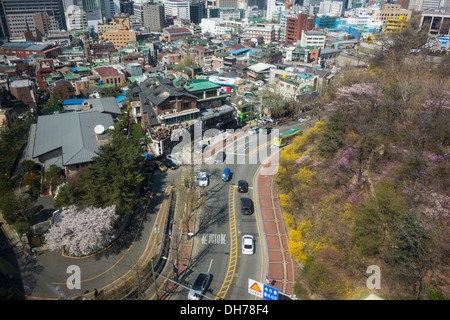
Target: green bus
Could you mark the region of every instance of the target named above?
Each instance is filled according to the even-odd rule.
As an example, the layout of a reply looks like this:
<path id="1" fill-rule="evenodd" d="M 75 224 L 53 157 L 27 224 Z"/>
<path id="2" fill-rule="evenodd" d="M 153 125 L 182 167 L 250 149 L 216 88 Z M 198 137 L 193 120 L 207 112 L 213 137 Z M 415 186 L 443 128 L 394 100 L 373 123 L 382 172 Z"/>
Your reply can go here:
<path id="1" fill-rule="evenodd" d="M 283 147 L 287 145 L 294 137 L 297 134 L 302 132 L 302 130 L 298 127 L 294 127 L 290 129 L 283 132 L 281 132 L 276 136 L 273 139 L 273 145 L 275 145 L 279 147 Z"/>

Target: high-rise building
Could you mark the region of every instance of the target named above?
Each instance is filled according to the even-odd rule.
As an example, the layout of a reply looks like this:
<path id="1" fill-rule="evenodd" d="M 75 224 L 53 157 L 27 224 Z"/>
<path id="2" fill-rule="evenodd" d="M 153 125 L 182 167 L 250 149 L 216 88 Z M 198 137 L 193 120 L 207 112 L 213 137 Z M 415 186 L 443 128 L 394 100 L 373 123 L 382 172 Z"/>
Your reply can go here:
<path id="1" fill-rule="evenodd" d="M 143 25 L 151 32 L 161 32 L 164 27 L 165 16 L 164 15 L 164 6 L 160 4 L 148 2 L 143 4 Z"/>
<path id="2" fill-rule="evenodd" d="M 45 13 L 49 16 L 46 22 L 49 27 L 48 31 L 57 32 L 63 30 L 67 30 L 64 13 L 63 1 L 59 0 L 2 0 L 3 9 L 6 19 L 10 36 L 14 38 L 24 38 L 24 32 L 31 31 L 36 38 L 36 31 L 34 21 L 35 14 L 40 13 Z"/>
<path id="3" fill-rule="evenodd" d="M 180 19 L 185 19 L 190 20 L 190 14 L 189 5 L 190 5 L 189 1 L 173 0 L 164 0 L 164 3 L 165 17 L 176 17 Z"/>
<path id="4" fill-rule="evenodd" d="M 0 38 L 9 37 L 9 32 L 5 13 L 3 7 L 2 0 L 0 0 Z"/>
<path id="5" fill-rule="evenodd" d="M 120 12 L 123 13 L 127 13 L 131 16 L 134 15 L 134 11 L 133 8 L 134 2 L 131 0 L 120 0 Z"/>
<path id="6" fill-rule="evenodd" d="M 88 26 L 92 27 L 95 31 L 96 33 L 97 31 L 97 25 L 104 22 L 103 19 L 103 13 L 105 12 L 105 8 L 104 4 L 105 3 L 100 0 L 75 0 L 75 5 L 79 6 L 81 10 L 86 12 Z"/>
<path id="7" fill-rule="evenodd" d="M 202 18 L 206 18 L 207 16 L 206 8 L 205 4 L 205 0 L 193 0 L 193 1 L 190 5 L 190 16 L 191 22 L 195 23 L 196 24 L 200 24 Z"/>
<path id="8" fill-rule="evenodd" d="M 103 2 L 104 7 L 104 11 L 103 13 L 107 20 L 112 19 L 112 16 L 117 13 L 121 13 L 120 8 L 120 0 L 102 0 Z"/>
<path id="9" fill-rule="evenodd" d="M 304 31 L 311 31 L 314 27 L 314 18 L 308 16 L 308 14 L 300 13 L 296 15 L 285 15 L 285 23 L 286 27 L 285 32 L 283 38 L 283 32 L 281 32 L 280 40 L 286 44 L 291 44 L 301 39 L 302 33 Z"/>

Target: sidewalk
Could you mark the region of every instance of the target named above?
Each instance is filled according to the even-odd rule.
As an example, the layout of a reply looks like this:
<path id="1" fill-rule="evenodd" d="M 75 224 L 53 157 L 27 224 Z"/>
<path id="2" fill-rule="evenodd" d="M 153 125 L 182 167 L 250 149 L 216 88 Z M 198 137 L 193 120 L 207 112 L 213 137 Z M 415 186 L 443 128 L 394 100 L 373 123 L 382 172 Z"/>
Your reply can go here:
<path id="1" fill-rule="evenodd" d="M 294 268 L 289 249 L 286 229 L 284 223 L 279 199 L 278 190 L 275 180 L 275 175 L 263 175 L 260 170 L 257 177 L 257 188 L 258 192 L 257 196 L 262 219 L 262 223 L 267 244 L 269 268 L 268 269 L 269 285 L 277 289 L 288 296 L 293 294 L 294 274 Z M 269 165 L 266 163 L 262 170 Z"/>

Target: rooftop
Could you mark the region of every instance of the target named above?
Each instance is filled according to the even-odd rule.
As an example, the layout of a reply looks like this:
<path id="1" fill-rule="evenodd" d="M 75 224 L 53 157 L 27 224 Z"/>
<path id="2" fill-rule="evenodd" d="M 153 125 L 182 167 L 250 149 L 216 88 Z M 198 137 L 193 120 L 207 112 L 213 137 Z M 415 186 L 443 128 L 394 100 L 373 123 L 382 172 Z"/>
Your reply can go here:
<path id="1" fill-rule="evenodd" d="M 167 28 L 169 29 L 164 29 L 163 31 L 170 34 L 170 35 L 181 34 L 191 34 L 190 30 L 186 28 Z"/>
<path id="2" fill-rule="evenodd" d="M 111 66 L 106 66 L 102 67 L 97 67 L 93 69 L 101 76 L 104 77 L 117 76 L 121 74 L 120 71 L 115 68 Z"/>

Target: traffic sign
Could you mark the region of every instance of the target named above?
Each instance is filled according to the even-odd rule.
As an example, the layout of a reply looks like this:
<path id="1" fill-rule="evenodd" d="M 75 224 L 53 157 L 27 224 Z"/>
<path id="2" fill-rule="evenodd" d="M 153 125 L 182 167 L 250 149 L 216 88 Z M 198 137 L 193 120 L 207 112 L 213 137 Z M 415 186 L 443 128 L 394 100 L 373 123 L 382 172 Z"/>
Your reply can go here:
<path id="1" fill-rule="evenodd" d="M 263 298 L 267 300 L 278 300 L 278 293 L 279 293 L 278 289 L 265 285 L 264 284 L 263 291 Z"/>
<path id="2" fill-rule="evenodd" d="M 261 298 L 263 298 L 263 292 L 264 284 L 263 284 L 260 282 L 253 280 L 249 278 L 248 281 L 248 292 Z"/>

